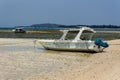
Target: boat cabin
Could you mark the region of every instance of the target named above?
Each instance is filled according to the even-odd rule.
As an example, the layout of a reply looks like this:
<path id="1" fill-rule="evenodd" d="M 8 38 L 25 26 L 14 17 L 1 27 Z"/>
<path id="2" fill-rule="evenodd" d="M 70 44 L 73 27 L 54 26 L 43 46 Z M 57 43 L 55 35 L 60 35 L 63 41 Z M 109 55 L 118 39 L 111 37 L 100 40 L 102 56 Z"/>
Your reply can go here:
<path id="1" fill-rule="evenodd" d="M 91 40 L 93 36 L 96 31 L 95 31 L 92 29 L 88 27 L 81 27 L 80 29 L 76 29 L 64 30 L 59 30 L 63 32 L 63 34 L 61 38 L 59 39 L 62 40 L 72 40 L 76 41 L 81 40 Z"/>

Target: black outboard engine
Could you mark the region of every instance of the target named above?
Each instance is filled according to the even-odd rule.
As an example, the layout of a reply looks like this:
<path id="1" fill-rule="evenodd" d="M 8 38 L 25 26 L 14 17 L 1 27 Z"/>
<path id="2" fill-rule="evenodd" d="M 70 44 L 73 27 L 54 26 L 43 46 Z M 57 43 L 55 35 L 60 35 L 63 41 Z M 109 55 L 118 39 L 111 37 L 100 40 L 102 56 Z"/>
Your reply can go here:
<path id="1" fill-rule="evenodd" d="M 99 46 L 101 46 L 105 48 L 109 47 L 109 44 L 106 42 L 102 41 L 102 39 L 98 38 L 96 38 L 94 43 Z"/>

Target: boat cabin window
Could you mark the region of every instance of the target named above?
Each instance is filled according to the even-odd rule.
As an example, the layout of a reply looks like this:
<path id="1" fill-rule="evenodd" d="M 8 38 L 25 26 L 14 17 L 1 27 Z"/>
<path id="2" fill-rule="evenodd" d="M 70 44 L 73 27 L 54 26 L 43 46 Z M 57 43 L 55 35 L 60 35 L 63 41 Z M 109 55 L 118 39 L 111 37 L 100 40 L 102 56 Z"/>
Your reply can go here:
<path id="1" fill-rule="evenodd" d="M 90 31 L 83 31 L 83 32 L 80 37 L 81 40 L 91 40 L 94 33 Z"/>
<path id="2" fill-rule="evenodd" d="M 75 39 L 75 38 L 79 32 L 80 31 L 68 31 L 67 36 L 66 34 L 65 40 L 71 40 Z"/>

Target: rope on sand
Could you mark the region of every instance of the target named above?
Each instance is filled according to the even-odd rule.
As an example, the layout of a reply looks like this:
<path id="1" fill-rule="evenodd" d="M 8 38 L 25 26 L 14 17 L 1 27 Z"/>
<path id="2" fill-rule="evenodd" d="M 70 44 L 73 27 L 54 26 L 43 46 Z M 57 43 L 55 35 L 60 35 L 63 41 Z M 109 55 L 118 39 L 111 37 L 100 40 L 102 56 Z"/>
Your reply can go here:
<path id="1" fill-rule="evenodd" d="M 33 41 L 34 45 L 34 48 L 36 48 L 36 44 L 37 40 L 35 40 Z"/>

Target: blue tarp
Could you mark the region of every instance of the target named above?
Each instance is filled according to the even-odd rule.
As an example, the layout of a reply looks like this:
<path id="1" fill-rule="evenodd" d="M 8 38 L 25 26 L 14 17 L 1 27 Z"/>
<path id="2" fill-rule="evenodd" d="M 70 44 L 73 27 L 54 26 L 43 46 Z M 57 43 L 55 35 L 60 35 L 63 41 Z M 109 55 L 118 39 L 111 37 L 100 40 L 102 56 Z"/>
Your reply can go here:
<path id="1" fill-rule="evenodd" d="M 110 46 L 109 45 L 107 42 L 105 42 L 101 39 L 100 38 L 96 38 L 95 40 L 95 44 L 106 48 Z"/>

